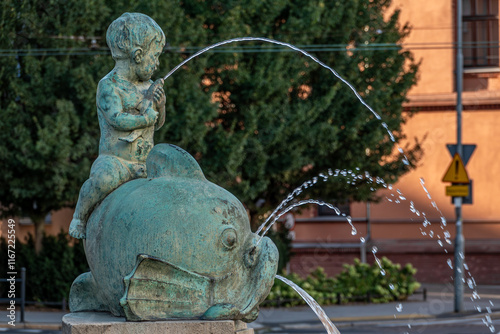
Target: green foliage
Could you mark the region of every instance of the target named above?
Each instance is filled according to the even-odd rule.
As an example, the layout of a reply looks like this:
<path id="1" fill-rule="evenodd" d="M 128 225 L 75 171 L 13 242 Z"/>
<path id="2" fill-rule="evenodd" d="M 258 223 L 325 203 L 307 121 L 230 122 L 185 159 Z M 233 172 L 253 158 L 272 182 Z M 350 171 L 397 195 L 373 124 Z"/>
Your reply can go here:
<path id="1" fill-rule="evenodd" d="M 83 244 L 78 239 L 72 246 L 68 235 L 62 231 L 56 236 L 45 236 L 43 239 L 43 250 L 37 255 L 34 249 L 34 241 L 31 234 L 24 244 L 16 239 L 16 267 L 19 273 L 20 268 L 25 267 L 27 271 L 26 298 L 31 301 L 60 301 L 64 298 L 68 299 L 70 287 L 74 279 L 80 274 L 89 270 L 84 253 Z M 6 277 L 7 261 L 7 244 L 5 238 L 0 238 L 0 277 Z M 3 289 L 1 292 L 6 293 Z"/>
<path id="2" fill-rule="evenodd" d="M 327 70 L 295 52 L 268 52 L 271 46 L 256 42 L 243 45 L 255 52 L 241 52 L 242 46 L 236 45 L 225 48 L 232 53 L 202 55 L 199 59 L 206 59 L 204 79 L 211 84 L 205 87 L 208 93 L 218 94 L 218 115 L 207 123 L 214 125 L 206 134 L 205 146 L 197 148 L 186 145 L 188 151 L 196 153 L 208 178 L 227 188 L 243 201 L 252 215 L 271 210 L 296 186 L 329 168 L 352 169 L 357 167 L 392 182 L 409 169 L 401 162 L 401 157 L 390 157 L 394 146 L 379 120 L 357 101 L 353 93 Z M 408 52 L 392 48 L 373 49 L 362 47 L 374 43 L 398 43 L 409 31 L 408 27 L 398 23 L 399 12 L 386 13 L 391 1 L 372 1 L 368 0 L 341 2 L 323 1 L 255 1 L 223 2 L 207 1 L 182 8 L 204 24 L 208 44 L 236 36 L 263 36 L 298 45 L 351 45 L 357 49 L 351 52 L 322 52 L 314 55 L 343 75 L 382 117 L 394 134 L 396 142 L 402 140 L 401 125 L 405 121 L 401 105 L 409 88 L 415 83 L 417 66 Z M 348 187 L 342 182 L 328 182 L 307 192 L 303 196 L 318 197 L 327 201 L 372 199 L 371 185 Z M 411 162 L 415 162 L 419 147 L 406 150 Z M 259 208 L 255 203 L 261 198 L 266 203 Z M 182 133 L 183 128 L 176 125 L 175 130 Z M 166 139 L 177 137 L 166 133 Z M 176 72 L 172 77 L 184 75 Z"/>
<path id="3" fill-rule="evenodd" d="M 421 285 L 415 279 L 416 270 L 411 264 L 407 264 L 403 267 L 399 264 L 394 264 L 388 259 L 384 257 L 380 261 L 383 272 L 377 263 L 370 265 L 361 263 L 357 258 L 353 265 L 345 264 L 342 272 L 334 278 L 326 277 L 323 268 L 319 267 L 304 279 L 296 274 L 292 274 L 285 276 L 302 288 L 321 305 L 336 304 L 339 298 L 342 302 L 357 301 L 370 301 L 376 303 L 383 303 L 396 300 L 404 300 L 418 289 Z M 267 298 L 267 305 L 292 306 L 306 304 L 296 292 L 288 285 L 277 279 Z"/>
<path id="4" fill-rule="evenodd" d="M 96 83 L 114 66 L 105 42 L 106 26 L 124 12 L 142 12 L 153 17 L 166 33 L 167 47 L 161 58 L 160 77 L 200 47 L 233 37 L 250 36 L 268 37 L 297 45 L 327 45 L 340 47 L 341 52 L 312 52 L 323 62 L 335 68 L 366 100 L 382 117 L 394 134 L 397 143 L 404 138 L 400 127 L 406 120 L 401 106 L 408 91 L 416 82 L 417 65 L 409 52 L 394 47 L 380 48 L 364 47 L 376 43 L 398 44 L 409 32 L 409 27 L 398 22 L 399 11 L 388 13 L 390 0 L 324 1 L 289 0 L 199 1 L 61 0 L 4 0 L 0 6 L 0 49 L 12 51 L 1 55 L 0 80 L 0 162 L 4 168 L 0 176 L 0 216 L 30 216 L 37 227 L 36 239 L 41 238 L 42 218 L 50 211 L 75 204 L 80 186 L 88 176 L 90 167 L 97 154 L 99 132 L 95 110 Z M 357 101 L 352 92 L 328 71 L 296 52 L 272 52 L 271 46 L 258 42 L 232 45 L 200 56 L 166 80 L 167 114 L 166 125 L 157 133 L 156 142 L 168 142 L 181 146 L 198 159 L 207 177 L 235 194 L 247 207 L 253 217 L 273 209 L 295 186 L 329 168 L 361 169 L 393 182 L 410 168 L 401 163 L 401 156 L 392 157 L 393 143 L 378 119 Z M 345 186 L 342 182 L 326 182 L 305 195 L 329 200 L 373 200 L 372 185 Z M 405 150 L 412 165 L 420 152 L 417 144 Z M 254 204 L 260 199 L 266 201 L 261 207 Z"/>
<path id="5" fill-rule="evenodd" d="M 380 266 L 375 263 L 371 265 L 361 263 L 357 258 L 352 265 L 344 264 L 344 271 L 336 277 L 337 283 L 337 287 L 336 291 L 344 297 L 349 298 L 360 296 L 370 295 L 372 302 L 386 302 L 394 300 L 404 300 L 421 286 L 415 279 L 416 270 L 411 264 L 407 264 L 403 267 L 399 264 L 393 264 L 388 258 L 384 257 L 380 259 Z"/>

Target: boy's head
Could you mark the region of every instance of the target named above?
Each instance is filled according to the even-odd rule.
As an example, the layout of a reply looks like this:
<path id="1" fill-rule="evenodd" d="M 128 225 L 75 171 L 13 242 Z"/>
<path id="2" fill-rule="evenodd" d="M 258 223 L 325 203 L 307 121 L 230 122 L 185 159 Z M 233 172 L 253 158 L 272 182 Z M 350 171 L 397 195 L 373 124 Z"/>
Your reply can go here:
<path id="1" fill-rule="evenodd" d="M 125 13 L 109 25 L 106 36 L 106 40 L 108 45 L 111 50 L 112 56 L 115 60 L 129 58 L 131 54 L 135 49 L 140 48 L 146 53 L 151 47 L 158 46 L 163 47 L 165 43 L 165 36 L 163 32 L 156 22 L 148 16 L 140 13 Z"/>

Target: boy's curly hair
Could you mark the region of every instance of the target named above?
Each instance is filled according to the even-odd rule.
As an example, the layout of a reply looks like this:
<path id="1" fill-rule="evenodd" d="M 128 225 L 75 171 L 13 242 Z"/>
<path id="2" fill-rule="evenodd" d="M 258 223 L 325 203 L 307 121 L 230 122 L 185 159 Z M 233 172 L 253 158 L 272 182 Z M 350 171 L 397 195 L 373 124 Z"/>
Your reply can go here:
<path id="1" fill-rule="evenodd" d="M 152 42 L 155 41 L 164 45 L 165 43 L 165 36 L 162 30 L 155 21 L 148 16 L 140 13 L 125 13 L 112 22 L 108 28 L 106 35 L 106 40 L 108 45 L 111 50 L 112 56 L 115 60 L 127 58 L 132 50 L 137 47 L 141 47 L 145 50 L 149 49 Z"/>

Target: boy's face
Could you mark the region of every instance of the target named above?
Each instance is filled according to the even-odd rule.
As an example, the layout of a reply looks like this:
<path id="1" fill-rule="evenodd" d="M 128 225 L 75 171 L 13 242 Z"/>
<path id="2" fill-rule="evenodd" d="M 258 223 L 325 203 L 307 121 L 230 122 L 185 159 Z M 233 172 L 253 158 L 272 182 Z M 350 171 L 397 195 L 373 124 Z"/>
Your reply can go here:
<path id="1" fill-rule="evenodd" d="M 136 75 L 140 81 L 145 81 L 150 80 L 153 74 L 159 67 L 159 63 L 158 59 L 162 52 L 163 47 L 162 44 L 156 41 L 153 41 L 148 49 L 144 53 L 141 61 L 136 67 Z"/>

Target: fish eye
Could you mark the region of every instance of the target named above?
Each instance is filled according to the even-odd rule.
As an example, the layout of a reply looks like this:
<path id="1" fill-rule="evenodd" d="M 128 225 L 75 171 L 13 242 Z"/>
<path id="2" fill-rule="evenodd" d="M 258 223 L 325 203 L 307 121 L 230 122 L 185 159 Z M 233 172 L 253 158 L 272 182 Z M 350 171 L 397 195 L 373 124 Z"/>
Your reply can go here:
<path id="1" fill-rule="evenodd" d="M 224 247 L 228 249 L 230 249 L 234 248 L 237 242 L 237 236 L 236 231 L 232 228 L 226 228 L 221 234 L 221 241 Z"/>

